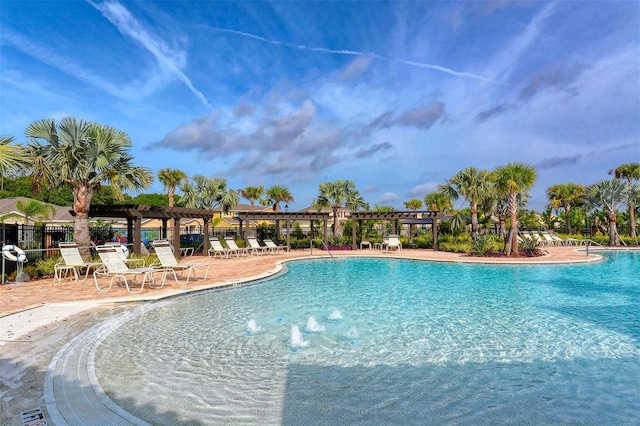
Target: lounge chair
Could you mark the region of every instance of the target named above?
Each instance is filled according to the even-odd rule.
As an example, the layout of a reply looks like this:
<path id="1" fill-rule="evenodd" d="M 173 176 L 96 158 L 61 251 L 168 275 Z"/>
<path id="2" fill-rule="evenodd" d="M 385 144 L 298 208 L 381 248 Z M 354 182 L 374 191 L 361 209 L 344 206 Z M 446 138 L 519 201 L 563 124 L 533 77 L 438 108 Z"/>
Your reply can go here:
<path id="1" fill-rule="evenodd" d="M 272 252 L 276 254 L 280 253 L 281 250 L 283 253 L 289 250 L 288 246 L 282 245 L 278 245 L 275 243 L 270 239 L 265 239 L 263 241 L 266 247 Z"/>
<path id="2" fill-rule="evenodd" d="M 249 245 L 249 251 L 254 255 L 258 252 L 262 255 L 266 253 L 269 249 L 265 246 L 261 246 L 256 237 L 247 237 L 247 241 Z"/>
<path id="3" fill-rule="evenodd" d="M 162 268 L 173 272 L 174 277 L 176 284 L 187 284 L 192 275 L 195 281 L 197 279 L 194 268 L 199 267 L 206 267 L 205 273 L 203 279 L 206 279 L 209 271 L 210 264 L 186 263 L 180 263 L 175 257 L 173 249 L 168 240 L 156 240 L 152 243 L 158 259 L 149 265 L 154 268 Z M 188 271 L 185 283 L 180 283 L 178 280 L 177 272 L 180 272 L 181 278 L 184 271 Z"/>
<path id="4" fill-rule="evenodd" d="M 114 280 L 118 279 L 123 281 L 129 293 L 141 293 L 148 279 L 150 282 L 149 287 L 153 288 L 163 288 L 166 279 L 167 269 L 152 268 L 150 267 L 130 268 L 121 258 L 116 248 L 112 245 L 104 245 L 95 247 L 105 267 L 94 270 L 94 280 L 97 290 L 101 292 L 107 292 L 112 288 Z M 133 277 L 134 283 L 140 275 L 143 277 L 139 291 L 132 291 L 127 276 Z M 98 278 L 110 278 L 111 278 L 109 286 L 101 288 L 98 282 Z M 161 284 L 156 287 L 154 274 L 158 272 L 162 272 Z"/>
<path id="5" fill-rule="evenodd" d="M 550 246 L 563 246 L 568 245 L 566 241 L 558 237 L 554 234 L 549 233 L 549 232 L 544 231 L 540 233 L 540 234 L 543 239 L 543 245 Z"/>
<path id="6" fill-rule="evenodd" d="M 244 248 L 238 247 L 233 237 L 225 237 L 224 239 L 227 246 L 229 250 L 229 255 L 235 253 L 237 257 L 242 256 L 246 256 L 250 253 L 249 252 L 247 248 Z"/>
<path id="7" fill-rule="evenodd" d="M 96 269 L 102 266 L 102 262 L 85 262 L 80 253 L 77 244 L 73 242 L 59 242 L 60 252 L 64 261 L 54 265 L 54 284 L 61 283 L 63 278 L 69 273 L 72 272 L 76 281 L 79 281 L 79 273 L 83 270 L 85 270 L 83 281 L 86 280 L 91 269 Z"/>
<path id="8" fill-rule="evenodd" d="M 402 246 L 398 235 L 392 234 L 393 235 L 389 235 L 385 248 L 385 252 L 388 252 L 391 248 L 395 248 L 399 252 L 402 248 Z"/>
<path id="9" fill-rule="evenodd" d="M 215 258 L 216 255 L 219 255 L 222 260 L 228 258 L 230 251 L 228 248 L 223 247 L 220 241 L 217 237 L 210 238 L 210 247 L 208 251 L 208 256 Z"/>
<path id="10" fill-rule="evenodd" d="M 145 267 L 145 260 L 141 258 L 129 258 L 129 254 L 128 250 L 125 245 L 118 242 L 108 242 L 104 245 L 115 247 L 117 255 L 127 266 L 132 267 Z"/>
<path id="11" fill-rule="evenodd" d="M 529 231 L 524 231 L 522 232 L 521 233 L 523 238 L 527 238 L 534 241 L 539 245 L 544 245 L 544 242 L 540 236 L 537 232 Z"/>

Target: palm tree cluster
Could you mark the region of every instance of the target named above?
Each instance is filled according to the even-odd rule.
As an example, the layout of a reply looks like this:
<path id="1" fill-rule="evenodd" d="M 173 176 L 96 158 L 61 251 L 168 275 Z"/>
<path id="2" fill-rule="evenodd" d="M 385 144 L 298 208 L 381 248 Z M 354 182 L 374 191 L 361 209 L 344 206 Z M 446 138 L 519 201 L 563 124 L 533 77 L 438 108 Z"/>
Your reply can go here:
<path id="1" fill-rule="evenodd" d="M 535 183 L 537 175 L 534 167 L 523 163 L 511 163 L 504 166 L 499 167 L 492 171 L 478 169 L 474 167 L 468 167 L 458 172 L 444 184 L 439 186 L 439 193 L 427 194 L 425 200 L 430 207 L 440 196 L 446 199 L 440 199 L 440 205 L 434 204 L 442 211 L 452 208 L 452 203 L 448 203 L 444 200 L 456 200 L 463 198 L 469 203 L 471 214 L 471 235 L 474 240 L 478 237 L 479 231 L 478 211 L 481 206 L 486 213 L 496 212 L 500 218 L 501 226 L 501 236 L 505 236 L 504 220 L 509 212 L 511 232 L 509 240 L 509 247 L 517 248 L 517 212 L 523 200 L 528 198 L 528 192 Z M 510 254 L 517 255 L 515 248 Z M 461 222 L 458 216 L 457 221 Z"/>
<path id="2" fill-rule="evenodd" d="M 0 135 L 0 170 L 3 180 L 8 173 L 18 171 L 30 172 L 34 192 L 64 187 L 72 188 L 75 219 L 74 239 L 80 246 L 90 245 L 89 224 L 89 212 L 93 196 L 108 188 L 116 199 L 122 200 L 125 192 L 149 188 L 154 180 L 150 169 L 133 165 L 133 157 L 127 152 L 133 143 L 125 132 L 102 124 L 66 117 L 58 123 L 51 119 L 38 120 L 27 127 L 25 134 L 29 140 L 26 146 L 12 144 L 14 137 Z M 448 212 L 453 209 L 453 201 L 463 198 L 469 205 L 471 216 L 471 236 L 475 240 L 480 232 L 479 212 L 483 212 L 484 218 L 494 213 L 500 220 L 500 236 L 506 237 L 506 220 L 508 214 L 510 221 L 509 247 L 517 247 L 518 209 L 522 209 L 530 197 L 529 192 L 538 177 L 534 167 L 523 163 L 511 163 L 491 171 L 468 167 L 461 170 L 439 187 L 438 191 L 425 195 L 424 202 L 427 209 Z M 616 223 L 619 209 L 626 204 L 628 211 L 631 237 L 637 242 L 635 212 L 640 200 L 640 163 L 627 163 L 609 171 L 616 178 L 602 181 L 587 187 L 574 183 L 552 185 L 547 191 L 551 209 L 564 209 L 566 232 L 571 233 L 571 213 L 573 207 L 603 208 L 609 224 L 610 245 L 618 243 Z M 256 202 L 269 206 L 275 211 L 281 211 L 281 203 L 290 203 L 295 199 L 286 187 L 277 185 L 266 189 L 261 186 L 250 186 L 238 190 L 228 189 L 226 179 L 197 175 L 190 177 L 179 169 L 164 168 L 158 172 L 157 177 L 167 191 L 169 205 L 208 209 L 219 208 L 226 212 L 238 205 L 241 197 L 250 201 L 252 211 Z M 336 219 L 342 207 L 357 211 L 368 206 L 351 180 L 337 180 L 320 184 L 318 196 L 314 204 L 319 209 L 330 207 Z M 412 210 L 422 209 L 422 200 L 415 199 L 405 202 L 405 208 Z M 22 206 L 30 216 L 49 214 L 32 206 Z M 333 221 L 333 236 L 341 236 L 341 229 L 338 220 Z M 462 214 L 453 214 L 453 221 L 463 225 Z M 184 194 L 176 200 L 176 190 Z"/>

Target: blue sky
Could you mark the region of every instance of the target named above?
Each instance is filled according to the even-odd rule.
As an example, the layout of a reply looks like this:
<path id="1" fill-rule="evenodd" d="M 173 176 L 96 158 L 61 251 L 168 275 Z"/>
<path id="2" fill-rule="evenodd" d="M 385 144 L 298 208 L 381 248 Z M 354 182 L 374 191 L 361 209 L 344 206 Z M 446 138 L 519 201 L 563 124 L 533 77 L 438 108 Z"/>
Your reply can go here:
<path id="1" fill-rule="evenodd" d="M 539 175 L 528 208 L 542 210 L 546 204 L 545 190 L 552 184 L 574 182 L 588 185 L 609 177 L 606 172 L 620 164 L 640 160 L 640 1 L 585 1 L 361 2 L 279 1 L 275 2 L 191 1 L 131 2 L 105 1 L 1 1 L 0 6 L 0 134 L 11 135 L 23 143 L 26 126 L 39 119 L 73 116 L 117 127 L 132 136 L 135 163 L 156 171 L 168 167 L 227 180 L 230 187 L 285 185 L 296 198 L 290 209 L 307 208 L 318 193 L 318 183 L 339 179 L 351 179 L 369 204 L 403 208 L 403 202 L 430 193 L 465 166 L 491 169 L 514 161 L 536 166 Z M 157 181 L 149 192 L 165 192 Z"/>

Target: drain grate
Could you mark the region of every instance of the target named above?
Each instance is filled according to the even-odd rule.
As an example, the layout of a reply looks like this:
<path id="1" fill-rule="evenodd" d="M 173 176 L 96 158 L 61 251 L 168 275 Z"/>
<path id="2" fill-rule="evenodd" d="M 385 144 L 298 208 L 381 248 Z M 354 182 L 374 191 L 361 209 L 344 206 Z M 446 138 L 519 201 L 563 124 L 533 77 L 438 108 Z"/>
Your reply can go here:
<path id="1" fill-rule="evenodd" d="M 38 408 L 22 412 L 21 414 L 21 418 L 24 426 L 46 426 L 47 424 L 42 410 L 38 406 Z"/>

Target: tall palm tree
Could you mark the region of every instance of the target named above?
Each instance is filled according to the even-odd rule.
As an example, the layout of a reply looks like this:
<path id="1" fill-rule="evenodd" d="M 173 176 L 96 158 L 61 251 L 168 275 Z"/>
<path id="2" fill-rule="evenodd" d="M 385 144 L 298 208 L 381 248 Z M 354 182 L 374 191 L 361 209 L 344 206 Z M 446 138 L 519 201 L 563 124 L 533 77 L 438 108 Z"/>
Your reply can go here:
<path id="1" fill-rule="evenodd" d="M 29 163 L 26 159 L 26 152 L 23 146 L 10 144 L 14 141 L 14 137 L 10 136 L 0 136 L 0 176 L 2 180 L 0 186 L 0 190 L 3 190 L 3 184 L 5 175 L 10 171 L 19 170 L 25 167 Z"/>
<path id="2" fill-rule="evenodd" d="M 167 190 L 168 192 L 169 207 L 173 207 L 175 203 L 175 189 L 180 187 L 183 184 L 187 182 L 188 178 L 187 174 L 181 170 L 177 169 L 164 168 L 159 171 L 157 176 L 159 180 L 163 185 L 163 188 Z"/>
<path id="3" fill-rule="evenodd" d="M 16 202 L 16 208 L 19 212 L 23 214 L 24 218 L 24 225 L 28 225 L 31 218 L 39 217 L 45 220 L 47 220 L 54 215 L 56 211 L 55 207 L 50 204 L 41 203 L 35 200 L 21 200 Z"/>
<path id="4" fill-rule="evenodd" d="M 550 201 L 551 205 L 561 204 L 565 211 L 565 229 L 568 234 L 572 234 L 570 216 L 571 208 L 576 205 L 580 204 L 585 194 L 586 190 L 584 186 L 576 183 L 569 183 L 565 184 L 557 184 L 552 186 L 547 189 L 547 195 Z"/>
<path id="5" fill-rule="evenodd" d="M 478 234 L 478 205 L 490 190 L 491 181 L 490 180 L 490 172 L 472 167 L 468 167 L 460 171 L 446 182 L 446 184 L 439 186 L 439 192 L 445 195 L 454 201 L 463 196 L 470 203 L 472 228 L 472 238 L 475 239 Z"/>
<path id="6" fill-rule="evenodd" d="M 210 209 L 221 207 L 224 213 L 228 213 L 231 209 L 239 204 L 240 196 L 238 192 L 227 188 L 227 183 L 225 179 L 221 178 L 210 178 L 200 175 L 194 175 L 191 181 L 187 180 L 180 188 L 184 195 L 179 199 L 179 204 L 189 208 Z"/>
<path id="7" fill-rule="evenodd" d="M 261 200 L 261 199 L 265 192 L 263 186 L 250 186 L 243 189 L 241 189 L 238 191 L 242 197 L 250 201 L 251 209 L 253 212 L 254 208 L 255 202 Z"/>
<path id="8" fill-rule="evenodd" d="M 640 163 L 635 162 L 624 164 L 609 172 L 608 174 L 615 173 L 616 178 L 626 178 L 630 187 L 633 186 L 634 181 L 640 180 Z M 635 219 L 635 204 L 632 196 L 630 197 L 630 201 L 628 205 L 630 225 L 630 235 L 637 243 L 637 239 Z"/>
<path id="9" fill-rule="evenodd" d="M 492 180 L 496 186 L 496 190 L 500 193 L 508 196 L 511 232 L 511 239 L 509 244 L 511 251 L 510 256 L 518 256 L 517 225 L 518 196 L 529 191 L 535 183 L 537 176 L 536 171 L 534 167 L 523 163 L 509 163 L 508 165 L 497 167 L 491 175 Z"/>
<path id="10" fill-rule="evenodd" d="M 89 213 L 94 192 L 100 189 L 102 182 L 110 185 L 116 199 L 123 199 L 123 191 L 146 189 L 154 182 L 151 170 L 133 165 L 133 158 L 127 151 L 133 144 L 126 133 L 115 128 L 97 123 L 67 117 L 62 119 L 58 125 L 53 119 L 44 119 L 30 124 L 24 133 L 30 140 L 27 148 L 35 191 L 41 190 L 43 185 L 52 188 L 68 183 L 72 188 L 75 217 L 74 240 L 79 246 L 89 246 L 91 242 L 89 231 Z M 83 254 L 88 255 L 89 249 L 83 249 Z"/>
<path id="11" fill-rule="evenodd" d="M 272 205 L 273 211 L 277 212 L 281 210 L 280 202 L 288 203 L 294 201 L 294 198 L 287 187 L 281 186 L 276 185 L 269 188 L 266 192 L 266 198 L 265 202 L 270 205 Z"/>
<path id="12" fill-rule="evenodd" d="M 603 208 L 607 216 L 609 226 L 608 228 L 609 240 L 608 246 L 617 246 L 619 241 L 617 229 L 617 213 L 620 207 L 629 201 L 631 194 L 638 188 L 630 187 L 625 183 L 618 179 L 604 180 L 587 187 L 587 196 L 592 204 Z"/>
<path id="13" fill-rule="evenodd" d="M 332 230 L 334 237 L 340 237 L 342 234 L 342 230 L 339 225 L 338 216 L 339 208 L 344 207 L 348 208 L 353 211 L 357 211 L 365 206 L 365 201 L 356 189 L 355 183 L 349 180 L 336 180 L 336 181 L 320 183 L 318 197 L 316 201 L 316 206 L 319 210 L 325 207 L 331 207 L 333 214 L 333 219 Z"/>

